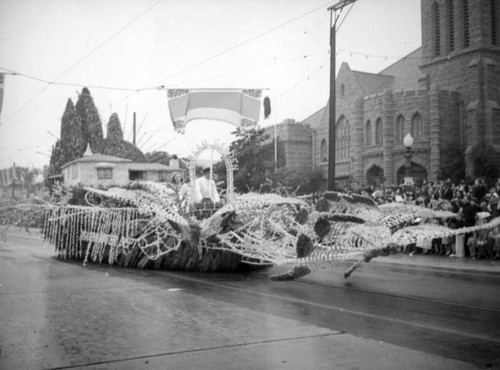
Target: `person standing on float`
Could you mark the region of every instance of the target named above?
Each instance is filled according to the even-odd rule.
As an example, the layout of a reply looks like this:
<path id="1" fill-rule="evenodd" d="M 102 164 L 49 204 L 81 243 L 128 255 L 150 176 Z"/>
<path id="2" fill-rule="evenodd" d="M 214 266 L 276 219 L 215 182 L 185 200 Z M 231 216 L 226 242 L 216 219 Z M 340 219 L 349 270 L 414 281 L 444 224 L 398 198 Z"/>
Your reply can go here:
<path id="1" fill-rule="evenodd" d="M 197 179 L 195 183 L 195 202 L 198 203 L 208 198 L 214 203 L 220 202 L 220 198 L 217 190 L 215 182 L 210 178 L 210 168 L 205 168 L 203 171 L 203 176 Z"/>

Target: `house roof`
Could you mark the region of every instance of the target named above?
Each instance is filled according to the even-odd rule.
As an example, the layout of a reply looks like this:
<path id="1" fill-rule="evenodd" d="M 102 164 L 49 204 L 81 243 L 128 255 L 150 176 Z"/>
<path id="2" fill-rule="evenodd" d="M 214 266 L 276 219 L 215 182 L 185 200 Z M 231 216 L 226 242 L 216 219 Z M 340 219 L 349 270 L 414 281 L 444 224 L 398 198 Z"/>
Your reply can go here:
<path id="1" fill-rule="evenodd" d="M 182 170 L 183 169 L 170 167 L 159 163 L 132 163 L 128 166 L 129 170 L 138 171 L 184 171 Z"/>
<path id="2" fill-rule="evenodd" d="M 87 155 L 69 162 L 60 167 L 62 169 L 71 165 L 75 163 L 96 162 L 120 163 L 129 163 L 133 162 L 129 159 L 100 154 L 98 152 L 97 154 Z"/>

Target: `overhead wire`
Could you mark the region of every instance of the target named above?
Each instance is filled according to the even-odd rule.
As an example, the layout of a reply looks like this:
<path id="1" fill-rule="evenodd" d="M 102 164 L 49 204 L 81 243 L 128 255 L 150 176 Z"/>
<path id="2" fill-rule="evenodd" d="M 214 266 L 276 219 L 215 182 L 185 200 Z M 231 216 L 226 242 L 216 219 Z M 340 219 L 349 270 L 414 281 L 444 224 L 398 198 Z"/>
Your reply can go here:
<path id="1" fill-rule="evenodd" d="M 147 90 L 158 90 L 158 88 L 141 89 L 139 88 L 125 87 L 87 84 L 64 82 L 53 82 L 34 76 L 6 68 L 0 66 L 0 70 L 8 71 L 1 74 L 24 77 L 30 79 L 43 83 L 53 85 L 77 87 L 86 87 L 90 89 L 96 89 L 115 90 L 141 92 Z M 263 69 L 270 67 L 266 65 L 260 65 L 262 66 L 237 71 L 230 73 L 213 76 L 207 78 L 187 81 L 175 84 L 176 86 L 194 82 L 197 82 L 226 77 Z M 280 63 L 281 64 L 312 57 L 318 55 L 323 54 L 328 52 L 328 50 L 318 52 L 299 56 L 288 59 Z M 160 88 L 165 90 L 166 87 Z"/>
<path id="2" fill-rule="evenodd" d="M 175 84 L 175 86 L 185 86 L 194 82 L 198 82 L 207 81 L 215 79 L 222 78 L 255 71 L 264 69 L 271 68 L 268 64 L 256 67 L 243 70 L 236 71 L 231 73 L 222 74 L 201 79 L 183 81 Z M 278 65 L 283 65 L 283 64 L 312 57 L 317 55 L 324 54 L 329 52 L 329 50 L 326 50 L 314 53 L 291 58 L 278 63 Z M 165 90 L 168 87 L 164 87 Z"/>
<path id="3" fill-rule="evenodd" d="M 289 20 L 248 39 L 231 47 L 195 63 L 188 67 L 176 72 L 149 85 L 142 89 L 150 89 L 154 88 L 161 89 L 165 86 L 156 86 L 160 83 L 178 75 L 188 71 L 201 65 L 209 61 L 227 53 L 236 49 L 259 38 L 268 34 L 295 21 L 319 10 L 331 3 L 331 1 L 324 4 Z M 134 92 L 114 102 L 113 105 L 118 104 L 125 100 L 127 100 L 132 96 L 133 96 L 139 92 Z"/>
<path id="4" fill-rule="evenodd" d="M 280 92 L 277 96 L 278 98 L 282 98 L 286 93 L 295 88 L 300 84 L 305 81 L 310 79 L 310 77 L 314 75 L 320 71 L 330 60 L 329 58 L 323 62 L 319 68 L 317 68 L 310 73 L 305 77 L 301 79 L 294 84 Z"/>
<path id="5" fill-rule="evenodd" d="M 39 96 L 59 79 L 67 73 L 85 60 L 106 44 L 123 31 L 149 11 L 163 0 L 158 0 L 150 6 L 110 36 L 101 43 L 98 46 L 81 58 L 51 81 L 31 98 L 26 102 L 12 114 L 3 121 L 4 125 L 7 122 L 35 100 Z"/>

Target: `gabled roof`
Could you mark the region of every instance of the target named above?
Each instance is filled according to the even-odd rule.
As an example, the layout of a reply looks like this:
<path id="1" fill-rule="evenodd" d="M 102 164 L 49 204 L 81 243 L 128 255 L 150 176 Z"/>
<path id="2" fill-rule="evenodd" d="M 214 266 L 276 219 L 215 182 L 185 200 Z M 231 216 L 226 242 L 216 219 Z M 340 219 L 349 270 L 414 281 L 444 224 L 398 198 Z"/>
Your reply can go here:
<path id="1" fill-rule="evenodd" d="M 395 77 L 391 76 L 382 74 L 376 74 L 358 71 L 352 71 L 352 75 L 356 80 L 364 96 L 382 92 L 385 88 L 390 88 L 391 84 Z"/>
<path id="2" fill-rule="evenodd" d="M 422 48 L 420 47 L 385 69 L 379 74 L 394 76 L 394 79 L 391 85 L 391 89 L 394 91 L 399 90 L 406 90 L 418 88 L 418 80 L 421 75 L 421 71 L 419 67 L 422 62 Z"/>
<path id="3" fill-rule="evenodd" d="M 100 154 L 98 152 L 97 154 L 87 155 L 69 162 L 60 167 L 62 169 L 70 165 L 75 163 L 94 162 L 98 162 L 121 163 L 129 163 L 133 162 L 129 159 Z"/>
<path id="4" fill-rule="evenodd" d="M 309 125 L 313 129 L 317 129 L 319 126 L 324 113 L 325 108 L 327 107 L 325 106 L 314 113 L 305 119 L 301 122 L 302 124 Z"/>

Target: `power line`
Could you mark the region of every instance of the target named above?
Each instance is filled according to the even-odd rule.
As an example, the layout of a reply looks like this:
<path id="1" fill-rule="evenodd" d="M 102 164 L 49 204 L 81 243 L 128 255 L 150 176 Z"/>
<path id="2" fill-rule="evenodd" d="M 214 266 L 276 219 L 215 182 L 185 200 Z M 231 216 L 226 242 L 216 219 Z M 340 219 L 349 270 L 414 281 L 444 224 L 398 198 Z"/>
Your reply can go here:
<path id="1" fill-rule="evenodd" d="M 244 70 L 237 71 L 230 73 L 213 76 L 202 79 L 190 80 L 174 84 L 177 86 L 185 86 L 194 82 L 198 82 L 207 81 L 220 78 L 246 73 L 263 69 L 271 68 L 267 63 L 266 65 L 262 65 L 258 67 L 251 68 Z M 329 50 L 325 50 L 318 52 L 314 53 L 291 58 L 278 63 L 278 65 L 282 65 L 286 63 L 292 62 L 309 58 L 317 55 L 324 54 L 329 52 Z"/>
<path id="2" fill-rule="evenodd" d="M 48 85 L 43 88 L 30 99 L 19 108 L 11 115 L 3 121 L 4 124 L 16 115 L 32 102 L 40 95 L 50 86 L 54 84 L 57 80 L 81 63 L 89 57 L 124 30 L 141 17 L 158 4 L 163 0 L 157 0 L 157 1 L 117 31 L 114 33 L 95 48 L 68 68 L 54 79 L 48 83 Z"/>
<path id="3" fill-rule="evenodd" d="M 270 33 L 295 21 L 319 10 L 330 4 L 330 2 L 324 4 L 283 23 L 270 29 L 265 31 L 242 42 L 220 52 L 204 59 L 190 66 L 159 80 L 142 89 L 151 89 L 156 85 L 164 81 L 183 73 L 201 65 L 209 61 L 227 53 L 238 48 L 259 38 Z M 130 94 L 119 100 L 113 103 L 113 105 L 121 102 L 138 93 L 136 92 L 131 94 Z M 157 90 L 165 87 L 163 86 L 156 86 Z"/>
<path id="4" fill-rule="evenodd" d="M 277 95 L 278 98 L 282 98 L 287 92 L 295 88 L 301 83 L 309 79 L 310 79 L 311 76 L 317 73 L 324 67 L 326 63 L 328 63 L 330 59 L 326 59 L 321 65 L 321 66 L 310 73 L 305 77 L 298 81 L 293 85 L 282 91 L 281 91 L 279 95 Z"/>
<path id="5" fill-rule="evenodd" d="M 2 74 L 22 77 L 30 79 L 50 85 L 62 86 L 81 87 L 81 88 L 86 87 L 90 89 L 97 89 L 114 90 L 125 91 L 140 92 L 148 90 L 159 90 L 159 88 L 141 88 L 125 87 L 113 86 L 99 85 L 83 84 L 71 82 L 53 82 L 34 76 L 20 72 L 19 72 L 0 66 L 0 69 L 8 72 Z M 226 77 L 249 72 L 262 69 L 269 68 L 266 64 L 261 66 L 244 70 L 241 70 L 230 73 L 217 75 L 203 79 L 192 80 L 179 83 L 175 86 L 197 82 Z M 324 50 L 319 52 L 303 55 L 285 60 L 278 64 L 282 64 L 305 59 L 328 52 L 328 50 Z M 161 87 L 163 89 L 169 87 Z"/>

